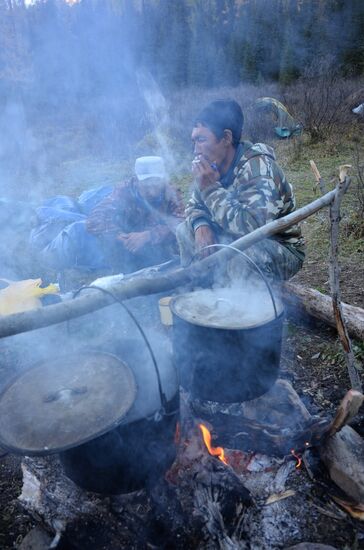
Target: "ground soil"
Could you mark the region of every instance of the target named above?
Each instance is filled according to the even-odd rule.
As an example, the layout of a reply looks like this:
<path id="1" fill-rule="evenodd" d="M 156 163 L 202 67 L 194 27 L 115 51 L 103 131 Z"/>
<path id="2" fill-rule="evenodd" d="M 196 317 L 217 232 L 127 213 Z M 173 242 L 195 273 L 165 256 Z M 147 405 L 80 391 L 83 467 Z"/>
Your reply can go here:
<path id="1" fill-rule="evenodd" d="M 20 464 L 21 459 L 12 455 L 7 455 L 0 458 L 0 547 L 5 550 L 16 547 L 22 540 L 25 535 L 33 526 L 36 522 L 16 503 L 16 497 L 21 493 L 22 479 Z"/>

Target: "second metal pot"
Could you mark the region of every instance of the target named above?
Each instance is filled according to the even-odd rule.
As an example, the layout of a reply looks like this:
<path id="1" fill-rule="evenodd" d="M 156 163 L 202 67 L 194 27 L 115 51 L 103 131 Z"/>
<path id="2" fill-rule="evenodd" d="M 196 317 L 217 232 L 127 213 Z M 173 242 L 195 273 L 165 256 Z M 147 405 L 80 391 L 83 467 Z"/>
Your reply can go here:
<path id="1" fill-rule="evenodd" d="M 196 291 L 173 299 L 171 305 L 173 313 L 173 344 L 175 361 L 179 372 L 181 385 L 187 389 L 196 398 L 226 403 L 240 402 L 258 397 L 270 389 L 278 377 L 281 350 L 283 317 L 283 308 L 277 299 L 275 311 L 268 291 L 262 287 L 251 289 L 238 290 L 221 289 Z"/>

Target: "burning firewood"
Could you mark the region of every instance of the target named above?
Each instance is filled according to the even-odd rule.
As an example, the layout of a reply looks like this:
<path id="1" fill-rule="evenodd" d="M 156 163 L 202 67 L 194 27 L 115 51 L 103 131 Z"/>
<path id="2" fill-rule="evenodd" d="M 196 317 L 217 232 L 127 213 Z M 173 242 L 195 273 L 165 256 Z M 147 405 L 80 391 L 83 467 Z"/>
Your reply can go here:
<path id="1" fill-rule="evenodd" d="M 193 509 L 193 515 L 189 514 L 193 525 L 205 534 L 206 540 L 218 541 L 221 548 L 236 548 L 236 536 L 246 509 L 253 504 L 250 493 L 234 470 L 228 463 L 224 455 L 224 449 L 214 446 L 212 442 L 211 433 L 207 424 L 194 420 L 185 401 L 183 408 L 184 415 L 188 417 L 182 430 L 183 437 L 179 442 L 179 450 L 176 461 L 167 474 L 167 479 L 177 487 L 177 493 L 184 495 L 181 504 L 187 516 L 189 510 Z"/>
<path id="2" fill-rule="evenodd" d="M 218 445 L 249 452 L 249 451 L 278 456 L 286 456 L 291 454 L 292 450 L 299 454 L 309 447 L 319 445 L 327 432 L 331 422 L 330 418 L 315 417 L 311 416 L 290 384 L 285 380 L 278 380 L 266 394 L 240 405 L 239 411 L 230 412 L 229 407 L 225 408 L 211 402 L 202 402 L 198 400 L 193 400 L 192 405 L 195 416 L 202 418 L 214 428 L 214 433 L 218 435 Z"/>
<path id="3" fill-rule="evenodd" d="M 319 445 L 327 432 L 330 422 L 328 418 L 314 417 L 305 423 L 300 431 L 286 429 L 277 426 L 260 423 L 256 421 L 239 417 L 229 419 L 229 426 L 222 431 L 224 426 L 226 426 L 226 415 L 218 413 L 214 415 L 214 425 L 217 431 L 223 432 L 222 440 L 234 438 L 237 445 L 244 445 L 244 439 L 246 443 L 245 451 L 253 449 L 257 452 L 282 456 L 290 454 L 293 448 L 298 452 L 303 451 L 309 447 Z"/>

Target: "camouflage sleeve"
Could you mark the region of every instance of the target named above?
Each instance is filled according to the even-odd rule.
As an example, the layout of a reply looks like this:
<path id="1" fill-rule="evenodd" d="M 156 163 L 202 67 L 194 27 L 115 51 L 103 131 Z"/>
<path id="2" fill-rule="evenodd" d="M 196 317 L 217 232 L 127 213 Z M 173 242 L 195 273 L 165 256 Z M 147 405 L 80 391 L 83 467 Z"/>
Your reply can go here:
<path id="1" fill-rule="evenodd" d="M 294 205 L 291 187 L 286 180 L 283 173 L 276 164 L 263 157 L 256 157 L 248 162 L 239 170 L 231 187 L 227 190 L 218 182 L 201 193 L 204 203 L 211 213 L 212 220 L 216 223 L 226 232 L 236 236 L 244 235 L 273 220 L 284 215 L 293 209 Z"/>
<path id="2" fill-rule="evenodd" d="M 195 229 L 201 225 L 209 225 L 212 221 L 212 217 L 210 212 L 207 206 L 202 198 L 201 193 L 196 186 L 193 192 L 191 197 L 188 202 L 185 211 L 185 215 L 192 228 Z"/>

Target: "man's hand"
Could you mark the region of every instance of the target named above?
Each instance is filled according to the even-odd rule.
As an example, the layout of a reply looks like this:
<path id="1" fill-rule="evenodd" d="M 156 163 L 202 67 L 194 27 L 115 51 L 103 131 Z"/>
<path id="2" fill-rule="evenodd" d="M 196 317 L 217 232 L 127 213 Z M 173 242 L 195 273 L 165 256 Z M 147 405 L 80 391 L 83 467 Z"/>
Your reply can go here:
<path id="1" fill-rule="evenodd" d="M 215 235 L 213 231 L 210 226 L 206 225 L 202 225 L 196 229 L 195 234 L 195 240 L 196 250 L 201 253 L 198 256 L 203 258 L 208 256 L 217 250 L 213 248 L 203 250 L 203 248 L 212 244 L 216 244 L 217 242 Z"/>
<path id="2" fill-rule="evenodd" d="M 202 191 L 210 186 L 215 184 L 219 180 L 220 176 L 219 172 L 213 163 L 211 163 L 205 158 L 201 155 L 198 155 L 192 162 L 192 171 L 194 175 L 199 188 Z"/>
<path id="3" fill-rule="evenodd" d="M 121 233 L 117 237 L 118 240 L 124 244 L 125 248 L 130 252 L 135 253 L 137 252 L 150 241 L 151 236 L 150 231 L 145 231 L 141 232 Z"/>

